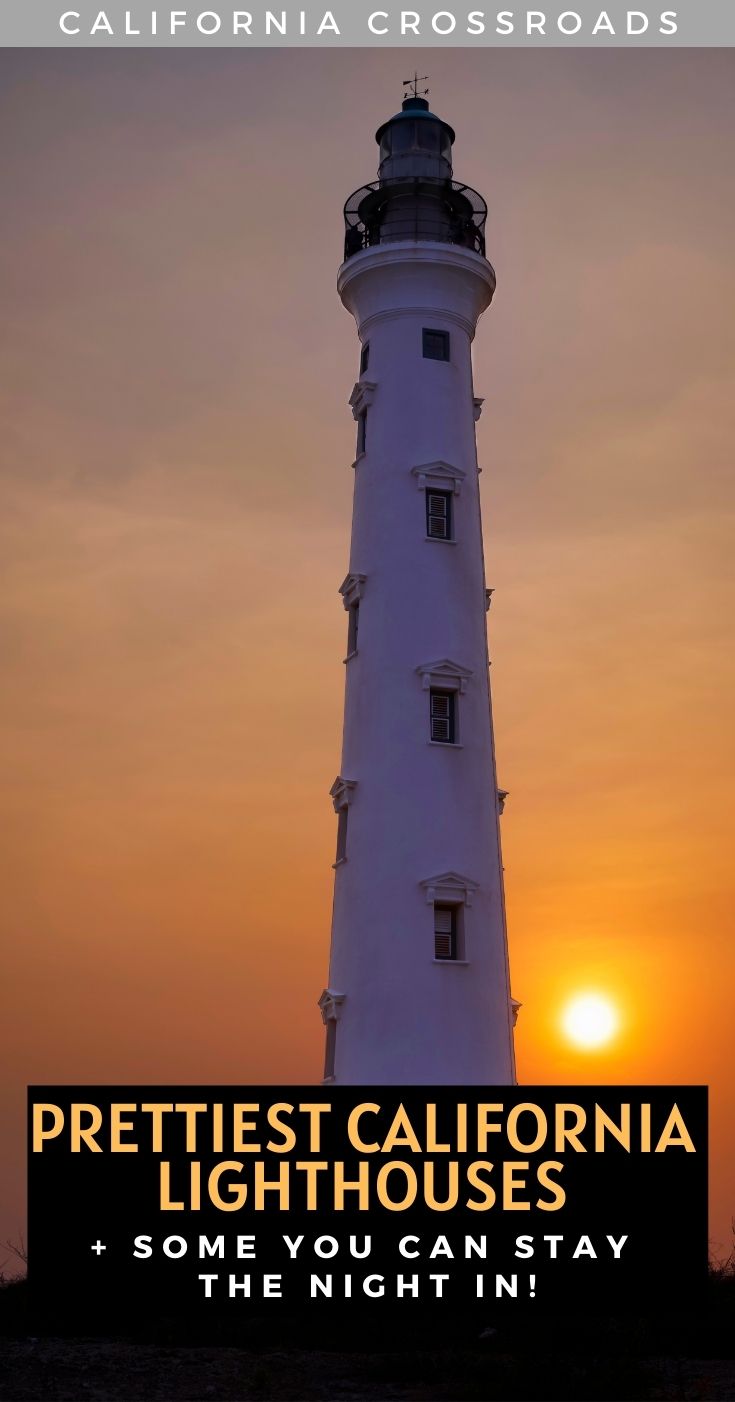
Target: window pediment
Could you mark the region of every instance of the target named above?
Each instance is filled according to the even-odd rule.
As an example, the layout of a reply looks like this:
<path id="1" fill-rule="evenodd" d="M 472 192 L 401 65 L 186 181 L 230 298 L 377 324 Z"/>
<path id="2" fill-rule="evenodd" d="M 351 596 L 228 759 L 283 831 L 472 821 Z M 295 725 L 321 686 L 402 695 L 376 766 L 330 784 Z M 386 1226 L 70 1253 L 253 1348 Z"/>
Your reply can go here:
<path id="1" fill-rule="evenodd" d="M 344 608 L 349 609 L 355 604 L 359 602 L 363 594 L 366 575 L 361 573 L 349 573 L 339 588 L 339 592 L 343 599 Z"/>
<path id="2" fill-rule="evenodd" d="M 334 1022 L 338 1021 L 341 1015 L 341 1008 L 344 1001 L 345 995 L 327 987 L 322 993 L 318 1001 L 318 1006 L 321 1012 L 322 1020 L 325 1025 L 330 1021 Z"/>
<path id="3" fill-rule="evenodd" d="M 426 904 L 464 904 L 469 907 L 472 903 L 472 897 L 478 889 L 478 884 L 454 871 L 448 871 L 422 881 L 418 884 L 426 891 Z"/>
<path id="4" fill-rule="evenodd" d="M 440 688 L 445 690 L 465 692 L 467 682 L 473 675 L 473 671 L 449 659 L 441 659 L 434 662 L 423 664 L 416 668 L 417 673 L 422 677 L 423 689 Z"/>
<path id="5" fill-rule="evenodd" d="M 341 809 L 348 807 L 352 801 L 357 784 L 357 782 L 338 776 L 329 791 L 333 801 L 335 812 L 339 813 Z"/>
<path id="6" fill-rule="evenodd" d="M 358 381 L 354 386 L 348 402 L 352 410 L 354 419 L 358 420 L 372 403 L 377 387 L 375 383 L 366 381 Z"/>
<path id="7" fill-rule="evenodd" d="M 410 472 L 416 477 L 418 490 L 432 489 L 438 491 L 448 491 L 458 495 L 466 475 L 464 471 L 442 460 L 414 466 Z"/>

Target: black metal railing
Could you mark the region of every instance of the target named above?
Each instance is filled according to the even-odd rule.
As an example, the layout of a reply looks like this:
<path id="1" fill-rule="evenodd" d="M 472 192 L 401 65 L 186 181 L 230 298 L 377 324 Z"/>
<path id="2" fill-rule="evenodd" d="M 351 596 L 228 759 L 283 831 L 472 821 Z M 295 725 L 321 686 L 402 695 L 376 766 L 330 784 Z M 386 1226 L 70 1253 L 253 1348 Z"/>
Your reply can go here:
<path id="1" fill-rule="evenodd" d="M 467 248 L 485 256 L 485 227 L 487 207 L 482 197 L 472 188 L 451 180 L 437 180 L 425 178 L 383 180 L 362 187 L 351 195 L 345 205 L 345 260 L 364 249 L 383 243 L 410 240 L 443 242 Z"/>

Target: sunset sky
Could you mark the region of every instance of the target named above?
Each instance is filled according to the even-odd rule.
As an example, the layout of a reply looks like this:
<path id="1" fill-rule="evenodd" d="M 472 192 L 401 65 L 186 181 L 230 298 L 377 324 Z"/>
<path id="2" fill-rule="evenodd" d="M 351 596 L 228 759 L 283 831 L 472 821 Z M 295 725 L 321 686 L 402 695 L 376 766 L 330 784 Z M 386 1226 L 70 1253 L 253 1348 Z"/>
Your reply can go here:
<path id="1" fill-rule="evenodd" d="M 735 193 L 729 169 L 735 105 L 732 52 L 116 52 L 44 51 L 0 54 L 3 213 L 2 458 L 0 635 L 2 644 L 2 999 L 0 1240 L 23 1228 L 23 1104 L 27 1082 L 318 1081 L 323 1037 L 316 1001 L 326 981 L 335 821 L 328 790 L 339 768 L 345 617 L 337 590 L 347 570 L 355 428 L 346 402 L 357 374 L 356 331 L 335 294 L 344 198 L 376 173 L 375 128 L 399 107 L 404 69 L 430 73 L 432 106 L 456 128 L 455 172 L 488 198 L 488 254 L 498 271 L 498 295 L 476 338 L 476 390 L 486 401 L 479 436 L 488 581 L 496 590 L 489 618 L 499 780 L 510 793 L 502 823 L 521 1082 L 708 1082 L 712 1088 L 712 1242 L 723 1251 L 735 1209 L 732 581 L 735 324 Z M 573 1048 L 559 1028 L 565 1001 L 587 991 L 611 997 L 621 1020 L 615 1038 L 595 1053 Z"/>

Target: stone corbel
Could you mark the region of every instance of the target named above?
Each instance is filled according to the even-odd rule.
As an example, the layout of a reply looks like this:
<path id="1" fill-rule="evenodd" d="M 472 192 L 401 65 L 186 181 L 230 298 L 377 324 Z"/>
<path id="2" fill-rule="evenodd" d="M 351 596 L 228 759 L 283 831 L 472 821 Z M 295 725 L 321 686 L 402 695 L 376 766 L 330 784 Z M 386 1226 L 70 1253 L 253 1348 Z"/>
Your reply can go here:
<path id="1" fill-rule="evenodd" d="M 512 1027 L 515 1028 L 517 1022 L 519 1011 L 523 1004 L 519 1001 L 511 997 L 510 1003 L 512 1022 Z"/>
<path id="2" fill-rule="evenodd" d="M 505 802 L 509 795 L 509 792 L 502 789 L 498 789 L 497 792 L 498 814 L 502 815 L 504 811 Z"/>
<path id="3" fill-rule="evenodd" d="M 481 416 L 483 407 L 485 400 L 481 397 L 473 397 L 473 414 L 475 422 L 478 422 Z"/>

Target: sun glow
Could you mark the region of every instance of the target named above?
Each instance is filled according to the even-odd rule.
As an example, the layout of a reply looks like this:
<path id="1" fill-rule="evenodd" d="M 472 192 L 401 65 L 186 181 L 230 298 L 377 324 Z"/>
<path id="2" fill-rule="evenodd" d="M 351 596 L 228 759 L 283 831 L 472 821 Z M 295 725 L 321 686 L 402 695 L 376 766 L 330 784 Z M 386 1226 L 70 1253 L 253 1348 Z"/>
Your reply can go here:
<path id="1" fill-rule="evenodd" d="M 576 1046 L 585 1050 L 597 1050 L 611 1041 L 615 1036 L 619 1027 L 619 1014 L 612 1002 L 607 998 L 598 994 L 586 993 L 576 996 L 568 1002 L 563 1011 L 561 1021 L 565 1037 Z"/>

